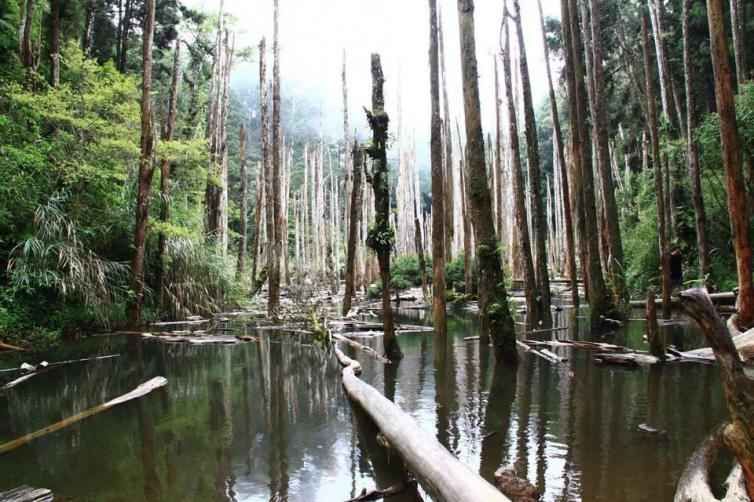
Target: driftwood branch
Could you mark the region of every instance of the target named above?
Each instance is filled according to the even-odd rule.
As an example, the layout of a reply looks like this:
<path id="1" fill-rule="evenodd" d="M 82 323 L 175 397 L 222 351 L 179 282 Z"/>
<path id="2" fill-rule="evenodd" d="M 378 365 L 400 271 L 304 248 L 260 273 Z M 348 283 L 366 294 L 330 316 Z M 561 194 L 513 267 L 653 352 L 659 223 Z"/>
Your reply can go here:
<path id="1" fill-rule="evenodd" d="M 166 385 L 167 381 L 164 377 L 158 376 L 140 385 L 132 391 L 102 404 L 85 410 L 65 419 L 44 428 L 20 437 L 4 444 L 0 445 L 0 455 L 4 454 L 28 443 L 38 438 L 50 435 L 64 428 L 125 402 L 142 397 L 156 389 Z"/>
<path id="2" fill-rule="evenodd" d="M 49 502 L 53 500 L 53 493 L 51 490 L 43 488 L 36 488 L 24 485 L 14 489 L 0 493 L 0 502 Z"/>
<path id="3" fill-rule="evenodd" d="M 110 355 L 72 360 L 62 361 L 43 365 L 42 363 L 34 367 L 34 370 L 18 378 L 7 383 L 2 390 L 8 390 L 40 374 L 45 373 L 50 370 L 61 366 L 69 364 L 114 358 L 120 356 L 116 354 L 114 355 Z M 21 367 L 16 370 L 21 371 Z"/>

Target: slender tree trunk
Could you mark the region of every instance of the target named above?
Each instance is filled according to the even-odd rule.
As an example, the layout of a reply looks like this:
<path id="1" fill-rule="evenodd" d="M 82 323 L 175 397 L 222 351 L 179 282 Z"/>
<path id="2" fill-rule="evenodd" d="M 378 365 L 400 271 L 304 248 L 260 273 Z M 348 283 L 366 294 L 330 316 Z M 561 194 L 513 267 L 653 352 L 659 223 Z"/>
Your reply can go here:
<path id="1" fill-rule="evenodd" d="M 25 19 L 22 22 L 21 59 L 23 66 L 27 69 L 33 69 L 34 65 L 34 58 L 32 42 L 33 22 L 36 2 L 33 0 L 26 0 L 25 12 L 21 12 Z"/>
<path id="2" fill-rule="evenodd" d="M 452 137 L 446 74 L 446 56 L 441 12 L 437 12 L 438 39 L 438 49 L 442 90 L 443 110 L 443 116 L 444 160 L 444 174 L 443 193 L 444 199 L 443 208 L 444 218 L 443 231 L 444 253 L 443 258 L 447 264 L 452 258 L 452 246 L 454 234 L 454 209 L 455 205 L 453 183 Z"/>
<path id="3" fill-rule="evenodd" d="M 358 244 L 358 236 L 361 216 L 362 200 L 362 175 L 364 156 L 363 151 L 358 145 L 354 144 L 352 156 L 352 163 L 353 169 L 352 180 L 351 199 L 349 205 L 351 212 L 348 219 L 348 233 L 345 281 L 345 289 L 343 301 L 342 312 L 344 316 L 350 311 L 356 284 Z"/>
<path id="4" fill-rule="evenodd" d="M 93 40 L 93 32 L 95 16 L 96 0 L 87 0 L 85 10 L 85 20 L 84 35 L 82 41 L 82 49 L 86 58 L 91 58 L 92 54 Z"/>
<path id="5" fill-rule="evenodd" d="M 222 96 L 224 77 L 224 64 L 225 60 L 223 56 L 224 38 L 224 25 L 223 2 L 221 2 L 218 19 L 213 61 L 212 75 L 210 80 L 209 107 L 206 131 L 206 136 L 209 142 L 209 163 L 207 171 L 207 180 L 205 192 L 205 239 L 207 244 L 220 245 L 222 186 L 222 123 L 223 119 L 222 108 L 223 101 Z"/>
<path id="6" fill-rule="evenodd" d="M 540 173 L 539 145 L 532 96 L 528 64 L 521 17 L 519 0 L 513 0 L 515 21 L 519 50 L 519 61 L 523 94 L 525 122 L 525 133 L 527 146 L 528 180 L 533 220 L 534 240 L 533 248 L 536 282 L 536 290 L 540 298 L 539 313 L 544 325 L 549 326 L 553 323 L 550 307 L 551 299 L 549 276 L 547 261 L 546 228 Z"/>
<path id="7" fill-rule="evenodd" d="M 50 64 L 50 85 L 54 88 L 59 87 L 60 65 L 60 20 L 61 0 L 50 0 L 50 46 L 49 50 Z"/>
<path id="8" fill-rule="evenodd" d="M 522 250 L 524 274 L 524 291 L 526 303 L 528 321 L 536 325 L 541 318 L 540 306 L 537 299 L 540 295 L 537 286 L 534 265 L 532 257 L 528 222 L 525 198 L 525 186 L 520 157 L 519 135 L 512 83 L 512 69 L 510 59 L 510 52 L 509 29 L 507 20 L 505 16 L 503 22 L 504 43 L 501 48 L 502 52 L 505 91 L 508 110 L 509 144 L 512 163 L 512 176 L 515 210 L 515 217 L 519 232 L 519 240 Z"/>
<path id="9" fill-rule="evenodd" d="M 615 196 L 616 189 L 613 178 L 610 162 L 608 134 L 608 125 L 605 111 L 606 103 L 602 51 L 602 32 L 600 22 L 600 13 L 597 0 L 589 0 L 591 8 L 589 19 L 589 26 L 591 26 L 593 91 L 592 110 L 593 132 L 596 136 L 597 146 L 596 151 L 598 168 L 604 208 L 604 219 L 606 232 L 608 252 L 607 270 L 615 297 L 619 299 L 622 304 L 627 304 L 628 298 L 628 293 L 623 275 L 623 254 L 618 212 Z M 587 54 L 591 53 L 587 48 Z"/>
<path id="10" fill-rule="evenodd" d="M 704 203 L 702 195 L 698 148 L 695 132 L 696 126 L 696 115 L 693 85 L 694 74 L 691 59 L 691 41 L 689 31 L 689 11 L 691 0 L 683 0 L 683 32 L 684 46 L 683 53 L 687 118 L 687 135 L 686 139 L 688 170 L 691 184 L 692 198 L 695 215 L 695 224 L 697 237 L 699 277 L 705 282 L 710 271 L 709 262 L 709 247 Z"/>
<path id="11" fill-rule="evenodd" d="M 269 273 L 269 287 L 268 310 L 271 314 L 279 307 L 280 287 L 280 260 L 282 244 L 281 242 L 283 222 L 283 216 L 281 212 L 281 105 L 279 46 L 279 30 L 278 25 L 279 13 L 278 0 L 273 1 L 274 12 L 273 21 L 274 25 L 273 52 L 272 128 L 272 203 L 271 212 L 274 223 L 274 230 L 270 248 Z"/>
<path id="12" fill-rule="evenodd" d="M 430 143 L 431 165 L 432 221 L 432 260 L 433 266 L 432 303 L 435 334 L 443 337 L 447 336 L 447 326 L 445 296 L 446 289 L 445 280 L 445 253 L 450 251 L 450 239 L 446 238 L 450 234 L 444 230 L 447 221 L 445 213 L 445 203 L 447 199 L 444 188 L 453 189 L 445 183 L 447 170 L 443 165 L 442 136 L 439 100 L 440 96 L 438 66 L 439 61 L 438 46 L 438 30 L 436 0 L 429 0 L 430 28 L 429 56 L 431 108 L 431 139 Z"/>
<path id="13" fill-rule="evenodd" d="M 487 182 L 481 119 L 474 27 L 474 0 L 458 0 L 458 10 L 466 135 L 466 190 L 471 216 L 474 222 L 479 288 L 484 291 L 484 303 L 480 302 L 480 314 L 488 325 L 498 361 L 512 363 L 517 361 L 517 354 L 513 319 L 509 310 L 507 294 L 502 275 L 502 263 L 493 220 L 491 198 Z"/>
<path id="14" fill-rule="evenodd" d="M 132 0 L 125 0 L 125 8 L 123 17 L 121 21 L 120 39 L 118 42 L 119 46 L 118 53 L 117 68 L 121 73 L 125 73 L 127 64 L 127 59 L 128 39 L 130 31 L 132 12 Z"/>
<path id="15" fill-rule="evenodd" d="M 374 195 L 375 223 L 370 227 L 367 243 L 377 254 L 382 285 L 382 311 L 384 335 L 383 340 L 385 355 L 394 360 L 402 357 L 396 336 L 390 300 L 390 255 L 395 239 L 394 232 L 390 225 L 390 204 L 389 171 L 386 155 L 389 117 L 384 108 L 384 96 L 383 91 L 384 79 L 379 54 L 373 53 L 371 57 L 372 89 L 372 110 L 367 112 L 367 118 L 373 133 L 372 142 L 367 152 L 373 160 L 372 165 L 371 179 Z"/>
<path id="16" fill-rule="evenodd" d="M 752 281 L 752 253 L 749 229 L 749 217 L 751 213 L 748 203 L 741 166 L 740 143 L 735 113 L 733 80 L 728 53 L 728 43 L 723 11 L 722 0 L 707 0 L 707 8 L 711 47 L 711 51 L 715 81 L 717 109 L 719 117 L 724 169 L 727 185 L 728 208 L 731 223 L 733 242 L 736 256 L 739 285 L 739 314 L 737 322 L 742 327 L 747 328 L 754 324 L 754 285 Z"/>
<path id="17" fill-rule="evenodd" d="M 149 212 L 149 207 L 152 189 L 154 134 L 152 120 L 151 92 L 152 52 L 156 0 L 145 0 L 145 6 L 146 14 L 143 32 L 142 71 L 141 133 L 141 156 L 138 181 L 134 243 L 135 250 L 132 271 L 132 286 L 134 290 L 134 296 L 130 314 L 131 322 L 135 325 L 140 324 L 142 309 L 142 302 L 144 294 L 144 273 L 145 241 Z"/>
<path id="18" fill-rule="evenodd" d="M 503 180 L 503 136 L 501 118 L 501 104 L 499 78 L 497 55 L 493 55 L 494 67 L 495 103 L 495 119 L 496 135 L 495 158 L 495 171 L 498 182 L 494 195 L 496 201 L 497 211 L 496 215 L 497 231 L 501 241 L 503 241 Z"/>
<path id="19" fill-rule="evenodd" d="M 260 44 L 260 68 L 262 139 L 262 147 L 263 169 L 265 181 L 266 252 L 267 262 L 266 266 L 268 277 L 274 261 L 274 249 L 275 235 L 273 173 L 271 168 L 270 157 L 269 103 L 268 92 L 268 85 L 266 73 L 266 40 L 263 38 Z M 273 315 L 274 304 L 268 301 L 268 315 Z"/>
<path id="20" fill-rule="evenodd" d="M 544 20 L 541 4 L 541 0 L 537 0 L 539 13 L 548 82 L 549 97 L 555 138 L 554 146 L 558 160 L 560 188 L 564 207 L 564 217 L 566 244 L 566 264 L 571 285 L 571 301 L 575 308 L 579 305 L 578 280 L 576 265 L 576 256 L 572 216 L 569 205 L 571 197 L 568 182 L 567 165 L 565 157 L 565 148 L 552 77 L 549 58 L 549 51 L 546 38 Z"/>
<path id="21" fill-rule="evenodd" d="M 467 197 L 464 160 L 462 158 L 460 163 L 461 199 L 461 207 L 463 226 L 464 273 L 464 292 L 470 299 L 474 293 L 473 282 L 472 256 L 473 252 L 472 247 L 472 227 L 467 200 Z M 480 343 L 483 343 L 482 336 L 489 344 L 489 330 L 480 330 Z"/>
<path id="22" fill-rule="evenodd" d="M 743 21 L 743 16 L 746 6 L 741 0 L 730 0 L 730 7 L 734 55 L 736 70 L 737 84 L 739 88 L 744 83 L 748 80 L 748 70 L 746 58 L 745 24 Z"/>
<path id="23" fill-rule="evenodd" d="M 666 210 L 661 164 L 657 113 L 654 95 L 654 87 L 652 61 L 648 40 L 646 12 L 642 7 L 641 19 L 642 27 L 642 43 L 645 66 L 645 83 L 649 126 L 652 146 L 652 161 L 654 168 L 654 180 L 656 196 L 658 217 L 658 233 L 661 262 L 662 291 L 663 307 L 663 317 L 670 318 L 671 285 L 670 280 L 670 254 L 665 214 Z"/>
<path id="24" fill-rule="evenodd" d="M 261 235 L 264 227 L 262 217 L 263 205 L 265 198 L 265 175 L 261 163 L 257 162 L 256 185 L 256 197 L 254 215 L 254 232 L 252 246 L 252 271 L 251 276 L 252 282 L 256 280 L 257 276 L 258 264 L 260 257 L 260 246 L 262 242 Z"/>
<path id="25" fill-rule="evenodd" d="M 654 290 L 649 289 L 646 306 L 647 337 L 650 347 L 651 354 L 664 361 L 666 358 L 666 351 L 664 335 L 660 330 L 656 316 L 655 299 Z"/>
<path id="26" fill-rule="evenodd" d="M 180 67 L 180 40 L 176 40 L 174 55 L 174 61 L 167 124 L 164 141 L 168 142 L 173 140 L 175 120 L 177 112 L 177 95 Z M 160 188 L 161 196 L 161 204 L 160 221 L 164 224 L 168 222 L 170 214 L 170 200 L 169 181 L 171 168 L 171 164 L 168 158 L 163 158 L 161 166 Z M 162 310 L 164 303 L 164 297 L 165 258 L 167 243 L 167 236 L 161 231 L 158 238 L 158 253 L 157 260 L 158 266 L 157 275 L 159 306 Z"/>
<path id="27" fill-rule="evenodd" d="M 240 146 L 240 183 L 241 181 L 239 206 L 240 218 L 240 226 L 239 231 L 240 235 L 238 255 L 237 276 L 240 280 L 246 273 L 247 250 L 248 230 L 248 182 L 246 142 L 246 131 L 242 122 L 240 126 L 239 136 Z"/>
<path id="28" fill-rule="evenodd" d="M 19 14 L 18 37 L 18 53 L 23 63 L 24 49 L 24 38 L 26 22 L 26 10 L 27 0 L 18 0 Z"/>

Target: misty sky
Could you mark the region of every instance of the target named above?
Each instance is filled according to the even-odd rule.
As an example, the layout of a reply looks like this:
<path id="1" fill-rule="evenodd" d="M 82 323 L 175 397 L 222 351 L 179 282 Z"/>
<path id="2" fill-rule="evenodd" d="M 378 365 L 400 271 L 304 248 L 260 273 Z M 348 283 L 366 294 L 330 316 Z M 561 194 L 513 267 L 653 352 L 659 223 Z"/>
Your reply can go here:
<path id="1" fill-rule="evenodd" d="M 420 158 L 428 142 L 430 109 L 428 54 L 428 2 L 424 0 L 280 0 L 281 73 L 284 86 L 299 96 L 319 101 L 325 117 L 325 133 L 335 137 L 342 135 L 341 69 L 343 48 L 346 52 L 351 128 L 367 129 L 361 105 L 369 105 L 371 97 L 370 52 L 380 52 L 385 76 L 386 106 L 395 126 L 396 95 L 399 83 L 402 90 L 403 123 L 406 133 L 415 137 Z M 494 127 L 494 92 L 493 53 L 499 49 L 499 32 L 503 6 L 503 0 L 476 0 L 475 5 L 476 36 L 484 128 Z M 269 72 L 271 77 L 272 0 L 225 0 L 225 9 L 236 17 L 236 47 L 257 45 L 263 35 L 268 36 Z M 463 113 L 456 0 L 438 0 L 445 32 L 449 100 L 453 117 L 462 118 Z M 535 0 L 521 0 L 521 8 L 535 105 L 546 98 L 547 84 L 537 9 Z M 258 85 L 257 65 L 238 65 L 235 72 Z M 216 12 L 220 0 L 185 0 L 188 5 Z M 559 0 L 542 0 L 545 16 L 559 17 Z"/>

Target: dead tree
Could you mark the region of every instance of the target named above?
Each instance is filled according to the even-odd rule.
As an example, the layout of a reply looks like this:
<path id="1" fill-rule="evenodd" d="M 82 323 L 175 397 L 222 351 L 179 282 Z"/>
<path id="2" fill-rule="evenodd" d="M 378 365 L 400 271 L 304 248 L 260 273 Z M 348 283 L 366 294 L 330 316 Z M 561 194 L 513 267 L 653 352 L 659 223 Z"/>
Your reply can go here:
<path id="1" fill-rule="evenodd" d="M 648 117 L 652 147 L 652 160 L 654 168 L 654 179 L 658 217 L 658 233 L 661 261 L 663 318 L 670 318 L 671 285 L 670 278 L 670 255 L 668 234 L 665 215 L 666 209 L 660 155 L 658 120 L 654 94 L 654 84 L 651 54 L 649 48 L 646 13 L 645 9 L 642 9 L 641 17 L 643 54 L 645 67 L 645 83 Z"/>
<path id="2" fill-rule="evenodd" d="M 740 357 L 733 343 L 730 333 L 717 313 L 706 290 L 697 289 L 681 292 L 681 301 L 688 314 L 696 321 L 712 349 L 719 369 L 731 422 L 724 430 L 724 436 L 727 444 L 741 465 L 748 497 L 754 500 L 754 394 L 751 383 L 744 373 Z"/>
<path id="3" fill-rule="evenodd" d="M 485 293 L 479 304 L 481 316 L 486 320 L 498 361 L 513 363 L 517 361 L 517 353 L 513 320 L 509 309 L 507 295 L 502 274 L 502 263 L 493 220 L 491 198 L 487 181 L 481 118 L 474 27 L 474 0 L 458 0 L 458 7 L 464 106 L 466 130 L 466 192 L 471 216 L 474 222 L 474 227 L 479 287 Z"/>
<path id="4" fill-rule="evenodd" d="M 707 8 L 711 47 L 711 51 L 715 81 L 717 109 L 719 117 L 724 169 L 727 186 L 728 209 L 731 222 L 733 241 L 736 257 L 740 292 L 739 297 L 739 315 L 737 321 L 740 327 L 750 327 L 754 322 L 754 284 L 752 280 L 752 257 L 751 238 L 749 234 L 749 217 L 751 212 L 748 204 L 742 169 L 740 143 L 736 119 L 733 79 L 729 60 L 727 35 L 722 0 L 707 0 Z"/>
<path id="5" fill-rule="evenodd" d="M 503 18 L 501 53 L 503 64 L 505 94 L 508 111 L 509 144 L 512 163 L 512 178 L 513 184 L 516 222 L 518 226 L 524 264 L 524 290 L 528 320 L 535 323 L 539 321 L 542 315 L 538 299 L 540 293 L 537 287 L 536 277 L 531 250 L 531 244 L 525 198 L 525 183 L 521 165 L 519 135 L 512 83 L 512 70 L 510 58 L 510 50 L 509 27 L 506 13 Z"/>
<path id="6" fill-rule="evenodd" d="M 136 210 L 136 219 L 134 235 L 134 255 L 132 271 L 132 285 L 134 292 L 133 302 L 130 308 L 130 320 L 135 326 L 140 322 L 145 285 L 144 278 L 145 242 L 152 188 L 154 137 L 152 118 L 151 96 L 152 52 L 155 16 L 155 6 L 156 0 L 145 0 L 145 19 L 143 31 L 142 70 L 141 134 L 141 155 L 139 169 Z"/>
<path id="7" fill-rule="evenodd" d="M 362 182 L 363 160 L 363 151 L 359 146 L 354 143 L 352 158 L 353 173 L 352 174 L 351 198 L 349 204 L 351 209 L 351 213 L 348 218 L 348 237 L 346 255 L 345 289 L 343 301 L 342 312 L 344 316 L 350 311 L 356 284 L 356 272 L 358 244 L 358 236 L 361 216 L 362 200 Z"/>
<path id="8" fill-rule="evenodd" d="M 390 225 L 390 203 L 389 170 L 387 163 L 386 152 L 389 118 L 384 108 L 384 95 L 383 91 L 384 79 L 379 54 L 373 53 L 371 57 L 372 89 L 372 111 L 366 110 L 367 119 L 373 134 L 371 143 L 365 150 L 372 160 L 372 169 L 367 178 L 372 186 L 374 195 L 375 222 L 370 226 L 367 238 L 367 244 L 377 255 L 382 286 L 382 311 L 384 335 L 383 340 L 385 354 L 388 358 L 397 359 L 402 357 L 396 336 L 390 300 L 390 255 L 394 241 L 394 231 Z"/>
<path id="9" fill-rule="evenodd" d="M 246 131 L 242 122 L 239 129 L 240 152 L 240 196 L 239 206 L 240 218 L 240 226 L 239 231 L 240 235 L 239 244 L 237 270 L 237 278 L 242 279 L 246 272 L 248 229 L 248 182 L 246 142 Z"/>
<path id="10" fill-rule="evenodd" d="M 446 287 L 445 282 L 445 253 L 451 239 L 446 239 L 445 222 L 446 224 L 445 209 L 446 197 L 444 191 L 446 187 L 443 165 L 442 136 L 439 100 L 440 99 L 438 63 L 439 63 L 437 14 L 436 0 L 429 0 L 430 28 L 429 60 L 430 72 L 431 118 L 431 136 L 430 143 L 431 165 L 432 217 L 432 259 L 433 269 L 432 298 L 433 320 L 436 334 L 443 337 L 447 335 L 447 326 L 445 296 Z M 447 185 L 448 190 L 453 188 Z"/>
<path id="11" fill-rule="evenodd" d="M 659 328 L 656 315 L 655 297 L 654 292 L 650 289 L 647 299 L 646 307 L 647 337 L 649 344 L 651 354 L 657 357 L 661 360 L 665 360 L 666 356 L 664 337 Z"/>
<path id="12" fill-rule="evenodd" d="M 177 96 L 180 66 L 180 40 L 176 40 L 174 56 L 174 61 L 167 123 L 163 140 L 168 142 L 173 140 L 175 120 L 177 113 Z M 171 171 L 171 162 L 167 157 L 162 159 L 160 180 L 161 202 L 160 220 L 164 225 L 169 221 L 170 213 L 170 196 L 169 183 Z M 162 309 L 163 303 L 165 268 L 165 256 L 167 244 L 167 237 L 164 231 L 161 231 L 158 238 L 158 252 L 157 261 L 158 265 L 157 274 L 159 305 Z"/>
<path id="13" fill-rule="evenodd" d="M 451 121 L 447 88 L 446 67 L 446 55 L 444 43 L 444 34 L 442 24 L 442 16 L 439 11 L 436 16 L 438 36 L 438 56 L 440 67 L 443 106 L 442 135 L 444 144 L 443 173 L 444 180 L 443 185 L 443 212 L 444 216 L 443 233 L 444 251 L 443 258 L 447 264 L 452 258 L 453 251 L 452 246 L 455 230 L 454 206 L 455 206 L 453 166 Z"/>
<path id="14" fill-rule="evenodd" d="M 269 208 L 269 212 L 274 228 L 268 247 L 268 266 L 269 270 L 268 285 L 269 290 L 268 297 L 268 312 L 272 315 L 279 305 L 280 289 L 280 270 L 281 252 L 288 251 L 283 249 L 282 241 L 283 215 L 281 209 L 281 164 L 282 160 L 281 143 L 281 103 L 279 45 L 279 28 L 278 24 L 279 14 L 278 0 L 273 0 L 273 73 L 272 96 L 272 166 L 271 195 L 272 203 Z"/>

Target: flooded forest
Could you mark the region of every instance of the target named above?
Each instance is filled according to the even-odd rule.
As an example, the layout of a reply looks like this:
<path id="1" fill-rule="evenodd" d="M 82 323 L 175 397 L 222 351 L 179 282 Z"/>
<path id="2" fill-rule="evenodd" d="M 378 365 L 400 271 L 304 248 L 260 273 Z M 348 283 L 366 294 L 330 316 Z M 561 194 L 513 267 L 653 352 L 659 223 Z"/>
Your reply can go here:
<path id="1" fill-rule="evenodd" d="M 0 502 L 91 501 L 604 501 L 747 502 L 754 496 L 754 0 L 161 0 L 0 0 Z"/>

